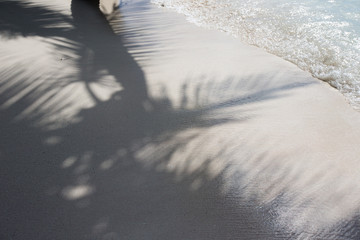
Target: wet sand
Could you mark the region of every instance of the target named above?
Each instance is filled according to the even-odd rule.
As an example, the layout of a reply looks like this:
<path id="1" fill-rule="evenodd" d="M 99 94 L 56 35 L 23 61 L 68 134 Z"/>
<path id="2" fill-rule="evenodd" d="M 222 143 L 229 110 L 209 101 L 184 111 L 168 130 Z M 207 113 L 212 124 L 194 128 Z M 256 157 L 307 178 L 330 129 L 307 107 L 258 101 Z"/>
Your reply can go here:
<path id="1" fill-rule="evenodd" d="M 141 0 L 123 1 L 119 10 L 105 19 L 96 8 L 89 7 L 82 2 L 33 0 L 29 1 L 1 1 L 0 6 L 0 164 L 1 239 L 284 239 L 359 239 L 360 179 L 359 169 L 360 115 L 350 107 L 339 92 L 288 62 L 240 42 L 224 33 L 200 28 L 187 22 L 183 16 Z"/>

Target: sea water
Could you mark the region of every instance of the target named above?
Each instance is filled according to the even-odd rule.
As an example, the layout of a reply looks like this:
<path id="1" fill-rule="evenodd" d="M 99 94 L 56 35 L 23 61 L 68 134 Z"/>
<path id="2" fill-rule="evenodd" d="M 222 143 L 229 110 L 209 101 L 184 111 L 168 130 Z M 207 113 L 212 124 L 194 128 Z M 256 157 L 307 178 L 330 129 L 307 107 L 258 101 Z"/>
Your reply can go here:
<path id="1" fill-rule="evenodd" d="M 269 52 L 295 64 L 304 70 L 309 72 L 315 77 L 327 82 L 340 91 L 355 109 L 360 110 L 360 0 L 354 0 L 151 0 L 157 5 L 173 9 L 180 13 L 185 14 L 188 20 L 200 26 L 216 29 L 229 33 L 244 42 L 264 49 Z"/>

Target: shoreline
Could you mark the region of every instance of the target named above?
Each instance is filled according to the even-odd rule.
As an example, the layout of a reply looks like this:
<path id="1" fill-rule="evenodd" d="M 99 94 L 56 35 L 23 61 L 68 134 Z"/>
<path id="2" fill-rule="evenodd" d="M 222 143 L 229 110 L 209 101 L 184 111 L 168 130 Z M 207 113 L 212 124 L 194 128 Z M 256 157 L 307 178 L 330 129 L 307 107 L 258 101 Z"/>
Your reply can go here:
<path id="1" fill-rule="evenodd" d="M 6 0 L 3 9 L 15 9 L 25 18 L 9 26 L 0 25 L 2 32 L 7 31 L 1 39 L 0 94 L 0 123 L 2 135 L 0 139 L 1 176 L 1 200 L 6 206 L 0 212 L 1 237 L 17 239 L 195 239 L 275 239 L 279 238 L 306 239 L 320 238 L 357 239 L 359 230 L 360 201 L 359 170 L 360 115 L 348 104 L 339 92 L 290 63 L 255 47 L 246 45 L 223 33 L 198 27 L 186 21 L 184 16 L 150 4 L 147 0 L 126 1 L 110 21 L 110 26 L 100 18 L 90 22 L 82 21 L 87 15 L 80 5 L 70 8 L 70 2 L 57 1 L 44 7 L 45 0 L 33 0 L 33 6 Z M 30 22 L 35 15 L 39 21 Z"/>
<path id="2" fill-rule="evenodd" d="M 325 82 L 337 89 L 354 109 L 358 110 L 357 84 L 358 68 L 359 62 L 356 56 L 357 49 L 355 45 L 342 43 L 345 38 L 350 37 L 346 42 L 356 42 L 356 29 L 351 37 L 346 35 L 346 29 L 329 27 L 340 23 L 333 19 L 324 20 L 324 26 L 317 26 L 319 19 L 314 18 L 311 4 L 305 4 L 304 12 L 300 12 L 295 2 L 288 4 L 291 11 L 292 17 L 288 18 L 281 4 L 277 5 L 276 1 L 267 6 L 257 8 L 252 4 L 241 6 L 242 1 L 228 1 L 221 3 L 214 1 L 203 2 L 183 1 L 151 0 L 159 7 L 164 7 L 185 16 L 188 21 L 198 26 L 209 29 L 215 29 L 226 33 L 246 44 L 253 45 L 296 65 L 301 69 L 312 74 L 312 76 Z M 338 39 L 330 34 L 333 30 L 339 33 L 344 39 Z M 341 14 L 335 11 L 331 3 L 329 7 L 329 14 Z M 323 11 L 317 12 L 324 17 L 324 5 L 319 2 L 320 7 Z M 356 24 L 348 19 L 350 23 L 346 21 L 350 28 L 355 28 Z M 303 14 L 313 16 L 308 19 L 304 19 Z M 272 11 L 267 7 L 273 5 Z M 266 5 L 266 1 L 259 5 Z M 313 30 L 308 26 L 314 26 Z M 344 7 L 349 3 L 344 3 Z M 340 51 L 338 46 L 342 46 Z M 314 35 L 308 34 L 312 32 Z"/>

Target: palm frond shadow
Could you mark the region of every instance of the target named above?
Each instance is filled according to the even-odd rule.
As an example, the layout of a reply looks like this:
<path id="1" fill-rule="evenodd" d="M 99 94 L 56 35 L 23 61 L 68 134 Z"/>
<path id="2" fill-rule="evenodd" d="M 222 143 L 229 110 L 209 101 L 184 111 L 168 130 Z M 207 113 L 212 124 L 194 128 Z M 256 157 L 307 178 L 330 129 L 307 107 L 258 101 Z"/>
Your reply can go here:
<path id="1" fill-rule="evenodd" d="M 12 39 L 21 36 L 41 36 L 45 37 L 60 36 L 68 36 L 67 32 L 71 31 L 72 20 L 70 17 L 35 4 L 30 2 L 26 2 L 10 0 L 5 0 L 0 3 L 1 12 L 0 21 L 0 30 L 2 37 Z"/>
<path id="2" fill-rule="evenodd" d="M 38 36 L 43 38 L 43 41 L 51 45 L 52 50 L 57 57 L 57 61 L 52 64 L 59 69 L 62 67 L 64 61 L 72 61 L 77 69 L 61 78 L 60 82 L 58 77 L 55 82 L 50 76 L 45 82 L 49 88 L 60 91 L 64 88 L 74 83 L 79 82 L 86 85 L 90 95 L 95 97 L 90 87 L 88 87 L 90 83 L 95 82 L 102 85 L 115 85 L 109 81 L 101 81 L 101 75 L 99 72 L 105 70 L 108 74 L 112 75 L 116 78 L 116 82 L 119 83 L 129 91 L 133 88 L 137 88 L 136 94 L 140 93 L 140 88 L 145 91 L 145 82 L 141 72 L 137 70 L 138 67 L 122 43 L 122 38 L 119 34 L 115 34 L 113 29 L 109 24 L 109 20 L 98 10 L 94 11 L 98 1 L 90 1 L 80 0 L 72 1 L 71 8 L 72 17 L 33 3 L 26 3 L 19 1 L 7 0 L 1 2 L 2 13 L 0 19 L 0 31 L 4 39 L 16 39 L 22 36 Z M 119 21 L 119 10 L 112 15 L 110 22 L 117 26 Z M 1 61 L 6 61 L 6 52 L 3 52 Z M 149 40 L 148 47 L 156 45 Z M 13 73 L 20 75 L 21 68 Z M 33 58 L 42 58 L 34 54 Z M 123 63 L 123 59 L 126 59 L 126 67 Z M 24 83 L 20 83 L 26 88 L 28 86 Z M 138 82 L 128 79 L 139 79 Z M 98 38 L 100 34 L 102 38 L 100 42 Z M 146 30 L 141 29 L 143 35 Z M 18 62 L 11 65 L 21 64 Z M 1 84 L 7 83 L 3 80 Z M 148 93 L 144 92 L 142 94 L 146 95 Z"/>
<path id="3" fill-rule="evenodd" d="M 236 101 L 226 100 L 221 103 L 207 104 L 203 100 L 195 109 L 189 109 L 185 106 L 177 110 L 171 107 L 171 102 L 166 97 L 156 100 L 147 98 L 145 104 L 133 105 L 134 96 L 123 94 L 127 91 L 116 92 L 111 99 L 97 103 L 94 107 L 83 110 L 78 114 L 79 122 L 53 130 L 35 127 L 35 123 L 43 117 L 25 119 L 14 123 L 12 117 L 17 115 L 4 112 L 1 123 L 3 136 L 1 144 L 3 153 L 8 164 L 4 169 L 5 183 L 25 189 L 27 197 L 22 197 L 13 189 L 8 192 L 3 200 L 8 204 L 8 213 L 17 212 L 16 208 L 21 204 L 26 208 L 31 206 L 31 210 L 26 213 L 20 213 L 22 220 L 16 218 L 6 224 L 13 223 L 10 232 L 15 232 L 14 239 L 26 236 L 30 239 L 37 238 L 32 230 L 20 229 L 15 226 L 26 226 L 29 219 L 33 222 L 31 229 L 41 228 L 43 239 L 50 235 L 55 239 L 96 239 L 109 234 L 127 234 L 132 238 L 141 238 L 138 234 L 151 234 L 179 239 L 190 237 L 207 238 L 209 233 L 216 238 L 237 235 L 272 235 L 262 225 L 252 218 L 249 209 L 236 210 L 228 197 L 218 192 L 223 181 L 222 174 L 227 168 L 227 163 L 222 163 L 213 171 L 218 159 L 224 157 L 226 142 L 220 145 L 215 152 L 202 159 L 200 151 L 204 151 L 204 142 L 209 141 L 211 136 L 206 133 L 222 126 L 236 122 L 248 121 L 252 119 L 244 111 L 240 118 L 222 117 L 214 116 L 213 111 L 220 111 L 225 109 L 280 97 L 281 89 L 272 89 L 258 98 L 237 97 Z M 237 232 L 229 224 L 233 220 L 245 228 L 251 226 L 245 233 Z M 191 96 L 184 92 L 183 99 L 210 99 L 205 89 L 201 96 Z M 176 162 L 176 155 L 187 150 L 183 158 Z M 198 217 L 205 213 L 209 218 L 199 221 Z M 220 217 L 223 211 L 227 213 L 226 220 Z M 194 233 L 193 226 L 202 230 Z M 46 208 L 46 213 L 42 212 L 39 208 Z M 245 212 L 248 218 L 241 218 Z M 139 233 L 133 232 L 141 227 Z M 10 199 L 19 199 L 20 203 Z M 31 181 L 26 181 L 30 175 Z M 17 181 L 12 183 L 15 176 Z M 43 222 L 47 223 L 44 229 Z"/>

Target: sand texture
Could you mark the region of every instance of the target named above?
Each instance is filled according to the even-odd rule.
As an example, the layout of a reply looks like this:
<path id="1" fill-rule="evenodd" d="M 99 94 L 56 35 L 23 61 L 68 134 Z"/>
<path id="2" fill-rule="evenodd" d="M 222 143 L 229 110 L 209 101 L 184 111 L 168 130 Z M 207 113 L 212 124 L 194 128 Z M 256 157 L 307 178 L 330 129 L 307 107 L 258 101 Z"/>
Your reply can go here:
<path id="1" fill-rule="evenodd" d="M 0 7 L 0 239 L 19 240 L 64 240 L 173 239 L 360 239 L 360 185 L 360 114 L 351 108 L 339 92 L 290 63 L 215 30 L 207 30 L 186 22 L 184 17 L 164 8 L 159 8 L 145 0 L 126 0 L 111 15 L 111 5 L 103 3 L 107 18 L 97 9 L 84 1 L 2 0 Z"/>

